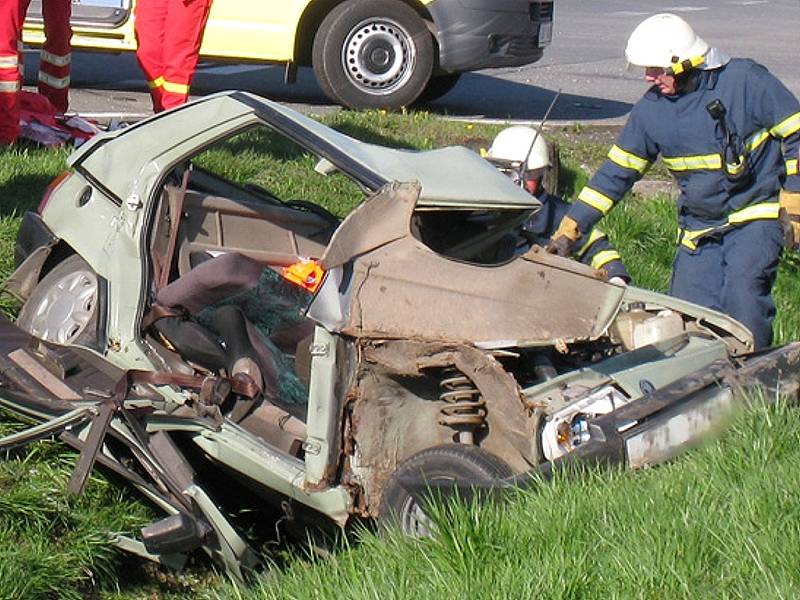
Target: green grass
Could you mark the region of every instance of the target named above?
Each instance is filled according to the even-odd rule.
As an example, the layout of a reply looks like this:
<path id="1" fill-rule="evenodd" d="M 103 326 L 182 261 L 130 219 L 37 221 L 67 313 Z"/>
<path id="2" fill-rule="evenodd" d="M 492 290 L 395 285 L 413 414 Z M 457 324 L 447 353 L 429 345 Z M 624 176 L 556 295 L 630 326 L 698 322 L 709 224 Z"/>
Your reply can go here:
<path id="1" fill-rule="evenodd" d="M 290 556 L 288 566 L 274 568 L 244 589 L 222 582 L 204 560 L 182 575 L 160 573 L 119 555 L 109 544 L 109 532 L 134 533 L 152 514 L 130 491 L 94 474 L 83 497 L 68 500 L 65 489 L 76 456 L 53 442 L 38 443 L 0 462 L 0 598 L 183 598 L 187 597 L 262 598 L 552 597 L 557 598 L 796 597 L 800 586 L 799 451 L 800 417 L 796 410 L 780 406 L 770 409 L 757 408 L 742 415 L 723 438 L 665 467 L 634 473 L 581 473 L 517 496 L 501 506 L 451 508 L 434 540 L 416 541 L 392 535 L 379 539 L 369 533 L 324 561 Z M 242 137 L 239 148 L 219 148 L 202 157 L 205 165 L 238 181 L 253 181 L 282 197 L 317 201 L 341 216 L 351 210 L 358 195 L 350 183 L 334 175 L 323 188 L 307 175 L 314 161 L 299 151 L 256 136 Z M 670 197 L 628 197 L 601 225 L 617 246 L 638 285 L 660 291 L 667 289 L 674 248 L 675 213 Z M 329 124 L 366 141 L 407 148 L 435 148 L 449 143 L 486 148 L 500 127 L 444 122 L 423 112 L 404 115 L 342 112 L 326 119 Z M 12 269 L 14 240 L 22 211 L 36 206 L 47 183 L 63 169 L 67 152 L 0 149 L 0 278 Z M 613 131 L 568 127 L 547 132 L 560 146 L 564 165 L 560 182 L 564 194 L 572 197 L 601 162 L 613 138 Z M 775 328 L 778 343 L 798 338 L 800 329 L 798 257 L 790 254 L 782 262 L 774 295 L 779 310 Z M 18 423 L 0 418 L 0 436 L 19 427 Z M 665 178 L 665 171 L 657 166 L 648 177 Z M 278 152 L 270 160 L 259 151 L 270 148 Z"/>
<path id="2" fill-rule="evenodd" d="M 403 599 L 408 598 L 660 598 L 796 598 L 800 592 L 800 510 L 798 502 L 800 413 L 780 404 L 771 408 L 756 408 L 739 416 L 723 437 L 669 465 L 640 472 L 590 471 L 573 473 L 530 491 L 518 493 L 505 504 L 492 506 L 449 506 L 433 515 L 441 532 L 431 540 L 411 540 L 394 534 L 382 539 L 370 534 L 326 560 L 301 560 L 260 580 L 256 586 L 236 591 L 232 585 L 217 591 L 220 598 L 239 597 L 247 600 L 289 598 Z"/>

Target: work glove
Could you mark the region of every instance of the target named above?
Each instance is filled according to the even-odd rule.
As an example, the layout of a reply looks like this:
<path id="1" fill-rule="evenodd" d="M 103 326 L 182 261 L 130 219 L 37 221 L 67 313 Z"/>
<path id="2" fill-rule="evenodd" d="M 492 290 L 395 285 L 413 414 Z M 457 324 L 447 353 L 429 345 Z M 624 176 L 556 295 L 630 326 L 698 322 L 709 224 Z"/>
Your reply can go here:
<path id="1" fill-rule="evenodd" d="M 575 246 L 581 235 L 577 222 L 569 216 L 565 216 L 562 220 L 556 232 L 552 235 L 551 240 L 545 248 L 546 252 L 563 257 L 571 257 L 574 253 Z"/>
<path id="2" fill-rule="evenodd" d="M 793 192 L 785 190 L 781 190 L 779 196 L 779 221 L 783 230 L 784 236 L 784 247 L 788 249 L 797 249 L 800 244 L 800 192 Z"/>

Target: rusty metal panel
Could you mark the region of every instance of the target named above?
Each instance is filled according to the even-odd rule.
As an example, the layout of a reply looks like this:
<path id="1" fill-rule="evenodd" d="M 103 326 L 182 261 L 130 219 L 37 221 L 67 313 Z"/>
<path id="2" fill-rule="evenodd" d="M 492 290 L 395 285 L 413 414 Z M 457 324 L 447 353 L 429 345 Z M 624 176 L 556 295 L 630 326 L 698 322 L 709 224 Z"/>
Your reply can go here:
<path id="1" fill-rule="evenodd" d="M 550 345 L 557 340 L 570 341 L 595 338 L 604 333 L 618 308 L 625 289 L 597 280 L 596 272 L 571 261 L 552 257 L 532 262 L 521 257 L 502 265 L 478 265 L 454 260 L 437 254 L 409 236 L 365 254 L 355 260 L 352 310 L 344 332 L 356 336 L 462 341 L 490 346 L 533 345 Z"/>

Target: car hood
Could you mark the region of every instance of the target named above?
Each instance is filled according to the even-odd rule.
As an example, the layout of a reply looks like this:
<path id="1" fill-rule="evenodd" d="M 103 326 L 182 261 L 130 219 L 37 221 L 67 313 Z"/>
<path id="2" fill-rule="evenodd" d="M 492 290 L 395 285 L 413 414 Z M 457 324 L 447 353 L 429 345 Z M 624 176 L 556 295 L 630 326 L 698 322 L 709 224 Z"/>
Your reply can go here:
<path id="1" fill-rule="evenodd" d="M 89 175 L 113 195 L 122 200 L 135 192 L 136 181 L 153 165 L 158 169 L 168 168 L 202 150 L 209 144 L 261 121 L 324 160 L 322 171 L 339 170 L 372 193 L 391 181 L 417 181 L 422 186 L 418 206 L 422 208 L 509 209 L 536 209 L 541 203 L 513 183 L 473 151 L 463 147 L 451 147 L 427 151 L 392 149 L 359 141 L 280 104 L 243 92 L 222 92 L 154 116 L 126 129 L 100 134 L 85 144 L 70 157 L 69 164 Z"/>

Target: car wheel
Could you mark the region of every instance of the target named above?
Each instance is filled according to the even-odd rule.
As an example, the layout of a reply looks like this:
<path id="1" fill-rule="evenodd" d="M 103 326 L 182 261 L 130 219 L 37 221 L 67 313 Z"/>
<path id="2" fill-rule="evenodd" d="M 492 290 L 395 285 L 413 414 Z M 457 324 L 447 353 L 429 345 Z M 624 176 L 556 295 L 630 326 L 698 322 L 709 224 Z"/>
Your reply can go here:
<path id="1" fill-rule="evenodd" d="M 16 323 L 20 328 L 41 339 L 62 344 L 90 344 L 97 339 L 97 331 L 99 288 L 98 277 L 85 261 L 77 255 L 72 255 L 52 269 L 38 284 L 22 308 Z"/>
<path id="2" fill-rule="evenodd" d="M 314 38 L 312 54 L 312 63 L 317 78 L 324 92 L 334 100 L 350 108 L 381 108 L 394 109 L 410 105 L 422 92 L 430 78 L 434 62 L 432 37 L 423 20 L 413 9 L 399 0 L 346 0 L 331 11 L 322 22 Z"/>
<path id="3" fill-rule="evenodd" d="M 432 534 L 432 522 L 422 508 L 400 483 L 405 478 L 421 478 L 427 482 L 451 482 L 455 481 L 490 482 L 495 479 L 508 477 L 513 474 L 511 468 L 501 459 L 478 447 L 455 444 L 449 444 L 423 450 L 402 463 L 389 479 L 384 489 L 379 510 L 379 522 L 384 525 L 399 527 L 402 532 L 413 537 L 426 537 Z"/>
<path id="4" fill-rule="evenodd" d="M 431 77 L 427 85 L 416 101 L 419 104 L 433 101 L 447 94 L 456 86 L 463 73 L 450 73 Z"/>

